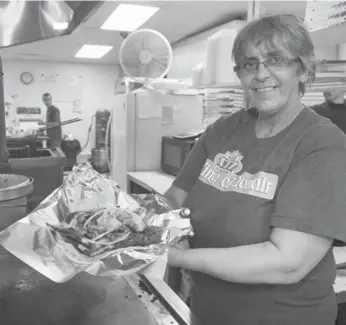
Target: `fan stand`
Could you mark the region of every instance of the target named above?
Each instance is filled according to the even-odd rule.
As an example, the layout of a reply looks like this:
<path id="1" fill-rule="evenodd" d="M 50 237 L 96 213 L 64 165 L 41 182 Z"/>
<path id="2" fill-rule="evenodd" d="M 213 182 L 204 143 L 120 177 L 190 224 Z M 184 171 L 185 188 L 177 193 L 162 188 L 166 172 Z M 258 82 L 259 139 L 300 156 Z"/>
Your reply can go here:
<path id="1" fill-rule="evenodd" d="M 3 77 L 3 68 L 2 59 L 0 55 L 0 174 L 9 172 L 11 168 L 8 159 L 8 153 L 6 143 L 6 133 L 5 112 L 4 96 Z"/>

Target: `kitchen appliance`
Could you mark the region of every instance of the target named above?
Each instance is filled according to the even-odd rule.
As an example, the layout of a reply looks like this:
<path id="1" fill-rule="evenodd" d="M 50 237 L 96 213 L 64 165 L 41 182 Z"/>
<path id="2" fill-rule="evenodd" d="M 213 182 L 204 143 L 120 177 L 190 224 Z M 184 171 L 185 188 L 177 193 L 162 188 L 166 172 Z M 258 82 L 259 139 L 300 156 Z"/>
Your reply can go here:
<path id="1" fill-rule="evenodd" d="M 110 111 L 105 109 L 101 109 L 96 112 L 95 117 L 95 145 L 96 147 L 92 149 L 91 154 L 92 152 L 91 158 L 92 164 L 95 170 L 99 172 L 108 172 L 109 168 L 107 160 L 107 154 L 108 150 L 106 147 L 107 125 L 110 117 Z"/>
<path id="2" fill-rule="evenodd" d="M 163 136 L 162 139 L 161 165 L 161 169 L 165 172 L 174 176 L 177 176 L 181 168 L 185 162 L 191 151 L 193 147 L 197 140 L 193 138 L 183 139 L 185 138 L 177 138 L 173 136 Z"/>
<path id="3" fill-rule="evenodd" d="M 77 118 L 72 119 L 68 120 L 58 123 L 51 123 L 44 127 L 41 127 L 34 131 L 29 131 L 23 136 L 17 137 L 11 136 L 6 138 L 6 142 L 10 157 L 21 158 L 36 157 L 36 151 L 38 146 L 38 142 L 42 139 L 46 140 L 50 138 L 43 136 L 39 135 L 39 133 L 57 127 L 62 126 L 81 121 L 83 119 Z M 25 157 L 20 156 L 20 152 L 24 153 Z"/>
<path id="4" fill-rule="evenodd" d="M 177 134 L 187 133 L 192 130 L 201 129 L 205 128 L 202 122 L 203 108 L 203 104 L 200 98 L 196 95 L 173 94 L 164 94 L 142 88 L 127 94 L 117 94 L 114 101 L 110 126 L 111 132 L 111 148 L 110 155 L 111 177 L 116 182 L 126 191 L 128 187 L 127 180 L 127 172 L 140 171 L 157 171 L 161 169 L 162 141 L 162 136 L 171 136 Z"/>
<path id="5" fill-rule="evenodd" d="M 1 174 L 0 183 L 0 231 L 2 231 L 23 217 L 27 214 L 27 196 L 33 191 L 34 187 L 34 179 L 22 175 L 6 174 Z"/>
<path id="6" fill-rule="evenodd" d="M 110 115 L 110 111 L 105 109 L 101 109 L 96 112 L 95 117 L 96 121 L 95 123 L 96 149 L 100 149 L 105 148 L 106 142 L 106 132 L 108 120 Z"/>
<path id="7" fill-rule="evenodd" d="M 121 45 L 119 53 L 119 61 L 125 75 L 136 82 L 143 82 L 144 87 L 151 89 L 151 82 L 158 79 L 161 79 L 166 76 L 172 64 L 173 56 L 173 52 L 170 43 L 162 34 L 155 30 L 149 29 L 139 29 L 128 35 L 124 40 Z"/>
<path id="8" fill-rule="evenodd" d="M 91 161 L 93 168 L 97 171 L 101 173 L 105 173 L 109 172 L 109 168 L 107 160 L 107 150 L 104 148 L 99 149 L 95 148 L 92 148 L 91 153 Z"/>
<path id="9" fill-rule="evenodd" d="M 58 37 L 71 34 L 76 28 L 93 14 L 103 3 L 103 1 L 60 1 L 51 0 L 47 1 L 6 1 L 1 4 L 1 10 L 0 14 L 1 18 L 2 26 L 0 34 L 0 48 L 12 46 L 47 39 Z"/>
<path id="10" fill-rule="evenodd" d="M 62 150 L 66 157 L 66 164 L 64 169 L 68 171 L 72 170 L 73 166 L 77 163 L 76 159 L 77 155 L 81 152 L 81 146 L 79 140 L 76 139 L 71 135 L 67 136 L 62 139 L 60 148 Z"/>
<path id="11" fill-rule="evenodd" d="M 6 1 L 2 1 L 0 13 L 1 20 L 0 41 L 1 55 L 3 55 L 11 57 L 11 48 L 8 53 L 8 47 L 22 44 L 71 34 L 80 24 L 85 22 L 105 1 Z M 3 68 L 1 56 L 0 57 L 0 169 L 3 171 L 9 168 L 6 141 L 5 109 L 4 100 L 3 77 Z M 31 75 L 26 73 L 27 76 L 32 79 Z M 22 81 L 27 82 L 24 77 Z"/>

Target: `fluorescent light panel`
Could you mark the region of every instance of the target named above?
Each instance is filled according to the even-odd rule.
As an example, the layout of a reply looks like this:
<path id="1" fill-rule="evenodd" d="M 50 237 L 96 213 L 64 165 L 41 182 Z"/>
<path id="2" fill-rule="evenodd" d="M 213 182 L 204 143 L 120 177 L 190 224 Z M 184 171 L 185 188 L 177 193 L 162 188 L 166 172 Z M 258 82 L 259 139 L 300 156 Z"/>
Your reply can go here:
<path id="1" fill-rule="evenodd" d="M 106 54 L 113 48 L 112 46 L 92 45 L 84 44 L 76 54 L 75 57 L 78 58 L 82 58 L 97 59 L 101 58 Z"/>
<path id="2" fill-rule="evenodd" d="M 156 7 L 152 7 L 139 5 L 125 4 L 119 4 L 117 7 L 101 27 L 101 29 L 107 30 L 130 31 L 134 31 L 142 25 L 157 12 L 160 8 Z"/>

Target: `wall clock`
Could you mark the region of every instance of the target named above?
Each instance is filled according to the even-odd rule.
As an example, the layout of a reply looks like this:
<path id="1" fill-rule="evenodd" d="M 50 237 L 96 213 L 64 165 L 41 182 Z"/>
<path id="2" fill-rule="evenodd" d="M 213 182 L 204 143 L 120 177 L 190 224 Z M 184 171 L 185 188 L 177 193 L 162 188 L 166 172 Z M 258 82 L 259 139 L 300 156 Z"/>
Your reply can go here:
<path id="1" fill-rule="evenodd" d="M 22 74 L 21 72 L 20 78 L 21 82 L 26 85 L 28 85 L 32 83 L 34 79 L 33 75 L 29 72 L 23 72 Z"/>

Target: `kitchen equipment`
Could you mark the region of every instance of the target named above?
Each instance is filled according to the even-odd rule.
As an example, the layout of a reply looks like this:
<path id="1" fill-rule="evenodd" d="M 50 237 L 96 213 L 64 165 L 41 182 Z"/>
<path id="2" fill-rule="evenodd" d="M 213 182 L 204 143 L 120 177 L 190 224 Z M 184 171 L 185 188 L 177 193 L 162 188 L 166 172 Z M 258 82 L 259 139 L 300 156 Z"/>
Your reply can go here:
<path id="1" fill-rule="evenodd" d="M 64 153 L 66 157 L 66 161 L 65 170 L 72 170 L 73 167 L 76 163 L 76 159 L 77 155 L 81 152 L 81 146 L 79 140 L 75 139 L 71 136 L 69 136 L 63 139 L 62 140 L 61 145 L 61 149 Z"/>
<path id="2" fill-rule="evenodd" d="M 95 117 L 95 145 L 96 147 L 91 150 L 91 162 L 94 169 L 101 173 L 109 172 L 109 168 L 107 158 L 108 149 L 105 147 L 109 145 L 109 141 L 106 141 L 107 133 L 107 127 L 110 116 L 110 111 L 105 109 L 101 109 L 96 112 Z"/>
<path id="3" fill-rule="evenodd" d="M 27 212 L 27 196 L 32 193 L 34 180 L 31 178 L 22 175 L 10 174 L 1 174 L 0 177 L 0 232 L 18 220 L 24 217 Z"/>
<path id="4" fill-rule="evenodd" d="M 103 277 L 98 277 L 85 273 L 78 276 L 65 283 L 55 283 L 40 274 L 0 247 L 0 259 L 1 263 L 0 274 L 0 323 L 6 325 L 36 325 L 41 324 L 58 325 L 75 325 L 82 324 L 94 325 L 98 324 L 107 325 L 119 324 L 124 325 L 161 325 L 165 324 L 176 325 L 197 325 L 201 324 L 182 301 L 163 281 L 141 275 L 123 278 Z"/>
<path id="5" fill-rule="evenodd" d="M 38 130 L 29 135 L 27 135 L 23 137 L 7 137 L 6 139 L 6 143 L 9 150 L 15 151 L 14 149 L 22 148 L 27 148 L 26 151 L 28 150 L 28 157 L 35 157 L 36 155 L 37 147 L 37 143 L 40 136 L 38 135 L 39 133 L 49 129 L 55 128 L 59 126 L 63 126 L 69 124 L 81 121 L 81 119 L 79 118 L 76 118 L 69 120 L 58 123 L 52 123 L 44 127 L 39 128 Z M 22 157 L 17 157 L 20 158 Z"/>
<path id="6" fill-rule="evenodd" d="M 181 168 L 185 162 L 191 151 L 196 141 L 196 137 L 191 137 L 186 139 L 182 138 L 176 138 L 173 136 L 163 136 L 162 139 L 161 169 L 165 172 L 172 175 L 177 176 Z"/>
<path id="7" fill-rule="evenodd" d="M 97 171 L 101 173 L 105 173 L 109 171 L 109 168 L 107 160 L 107 156 L 108 152 L 105 148 L 97 149 L 98 148 L 93 148 L 92 150 L 91 161 L 93 168 Z"/>
<path id="8" fill-rule="evenodd" d="M 143 82 L 145 86 L 149 86 L 151 80 L 161 79 L 166 76 L 171 66 L 173 57 L 171 45 L 167 39 L 160 33 L 155 30 L 147 29 L 140 29 L 133 32 L 125 38 L 121 45 L 119 53 L 119 61 L 125 75 L 137 82 Z"/>
<path id="9" fill-rule="evenodd" d="M 10 1 L 1 3 L 1 27 L 0 48 L 23 44 L 43 39 L 47 39 L 61 36 L 71 34 L 81 23 L 86 21 L 103 3 L 103 1 Z M 4 171 L 9 168 L 6 144 L 6 131 L 5 118 L 2 59 L 0 55 L 0 170 Z M 7 48 L 1 50 L 1 54 L 7 53 Z M 63 22 L 63 28 L 61 28 L 61 22 Z"/>
<path id="10" fill-rule="evenodd" d="M 13 1 L 9 1 L 1 4 L 1 15 L 2 27 L 1 31 L 3 35 L 0 39 L 0 48 L 22 44 L 71 34 L 74 30 L 102 5 L 103 1 Z"/>
<path id="11" fill-rule="evenodd" d="M 114 101 L 110 124 L 111 138 L 111 150 L 110 154 L 111 176 L 113 180 L 119 184 L 122 189 L 127 190 L 128 186 L 127 181 L 127 172 L 140 171 L 157 171 L 161 169 L 162 142 L 162 136 L 171 136 L 177 134 L 187 133 L 191 130 L 204 129 L 202 121 L 203 113 L 203 105 L 201 100 L 198 96 L 189 94 L 170 94 L 166 93 L 162 94 L 141 88 L 129 94 L 117 94 Z"/>
<path id="12" fill-rule="evenodd" d="M 34 179 L 34 188 L 27 198 L 27 202 L 29 210 L 33 209 L 47 196 L 54 190 L 62 184 L 63 180 L 63 172 L 66 161 L 66 157 L 60 148 L 53 148 L 51 149 L 37 149 L 34 156 L 21 157 L 20 159 L 10 158 L 9 161 L 11 172 L 22 175 Z"/>
<path id="13" fill-rule="evenodd" d="M 110 115 L 110 111 L 105 109 L 101 109 L 96 112 L 95 117 L 96 120 L 95 125 L 95 132 L 96 140 L 95 138 L 96 145 L 96 149 L 100 149 L 105 148 L 106 142 L 106 133 L 107 125 Z"/>
<path id="14" fill-rule="evenodd" d="M 58 127 L 77 122 L 82 121 L 82 119 L 78 118 L 75 118 L 61 122 L 58 122 L 50 123 L 46 126 L 39 128 L 39 131 L 44 131 Z"/>

